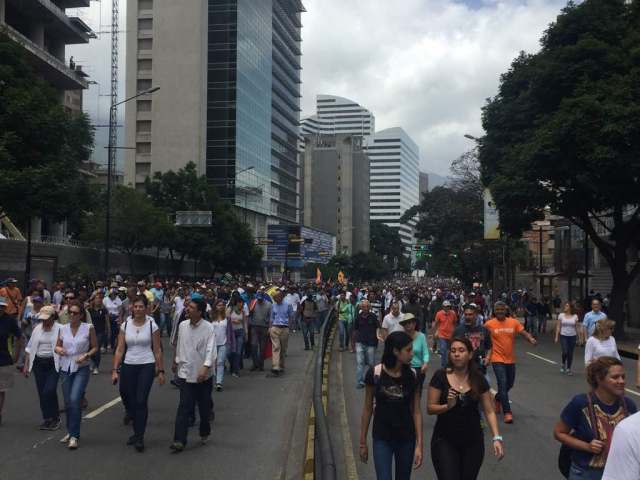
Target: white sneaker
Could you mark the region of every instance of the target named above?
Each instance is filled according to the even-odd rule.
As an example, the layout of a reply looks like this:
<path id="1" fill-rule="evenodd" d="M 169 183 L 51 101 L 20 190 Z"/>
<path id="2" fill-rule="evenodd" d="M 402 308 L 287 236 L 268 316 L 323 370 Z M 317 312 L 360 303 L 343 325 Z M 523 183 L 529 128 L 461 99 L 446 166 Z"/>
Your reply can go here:
<path id="1" fill-rule="evenodd" d="M 92 372 L 93 375 L 98 375 L 99 373 L 99 372 L 98 368 L 94 368 Z"/>
<path id="2" fill-rule="evenodd" d="M 68 447 L 70 450 L 77 449 L 78 447 L 78 439 L 74 437 L 70 437 L 68 445 Z"/>
<path id="3" fill-rule="evenodd" d="M 68 443 L 71 437 L 70 438 L 70 434 L 66 434 L 61 440 L 60 438 L 60 443 Z"/>

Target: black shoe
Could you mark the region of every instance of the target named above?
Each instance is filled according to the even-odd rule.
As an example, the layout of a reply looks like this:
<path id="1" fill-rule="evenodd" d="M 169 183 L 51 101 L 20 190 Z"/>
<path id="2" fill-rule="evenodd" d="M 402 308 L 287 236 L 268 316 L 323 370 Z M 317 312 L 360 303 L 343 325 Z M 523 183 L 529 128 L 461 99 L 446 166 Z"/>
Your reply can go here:
<path id="1" fill-rule="evenodd" d="M 260 369 L 258 368 L 260 367 L 254 366 L 253 366 L 250 370 L 250 372 L 254 372 Z"/>
<path id="2" fill-rule="evenodd" d="M 268 378 L 275 378 L 281 376 L 280 371 L 276 370 L 273 370 L 265 376 Z"/>
<path id="3" fill-rule="evenodd" d="M 305 346 L 304 349 L 306 351 L 310 350 L 309 346 Z"/>
<path id="4" fill-rule="evenodd" d="M 136 451 L 140 452 L 140 453 L 144 451 L 145 447 L 144 448 L 144 443 L 142 438 L 138 438 L 140 439 L 137 439 L 134 445 L 136 450 Z"/>
<path id="5" fill-rule="evenodd" d="M 185 445 L 183 443 L 179 442 L 174 442 L 174 443 L 170 445 L 170 449 L 175 453 L 179 453 L 183 451 L 185 449 Z"/>
<path id="6" fill-rule="evenodd" d="M 44 422 L 39 425 L 39 430 L 48 430 L 49 428 L 50 420 L 45 420 Z"/>
<path id="7" fill-rule="evenodd" d="M 136 444 L 136 443 L 138 439 L 136 435 L 130 436 L 126 443 L 126 445 L 130 446 Z"/>
<path id="8" fill-rule="evenodd" d="M 55 418 L 57 419 L 53 419 L 49 420 L 46 430 L 53 431 L 57 430 L 61 427 L 61 422 L 60 418 Z"/>

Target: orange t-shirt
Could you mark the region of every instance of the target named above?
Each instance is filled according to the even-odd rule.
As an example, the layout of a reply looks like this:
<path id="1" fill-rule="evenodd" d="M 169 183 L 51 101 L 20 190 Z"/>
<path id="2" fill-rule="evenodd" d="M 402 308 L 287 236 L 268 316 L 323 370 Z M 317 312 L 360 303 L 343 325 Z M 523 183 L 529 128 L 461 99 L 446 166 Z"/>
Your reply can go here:
<path id="1" fill-rule="evenodd" d="M 449 310 L 448 314 L 445 310 L 441 310 L 436 313 L 435 320 L 437 327 L 437 336 L 440 338 L 450 340 L 452 337 L 456 326 L 457 316 L 453 310 Z"/>
<path id="2" fill-rule="evenodd" d="M 514 347 L 517 334 L 524 330 L 524 326 L 516 319 L 508 316 L 504 321 L 500 321 L 494 318 L 486 322 L 484 326 L 488 329 L 491 335 L 492 345 L 491 362 L 511 364 L 515 363 Z"/>
<path id="3" fill-rule="evenodd" d="M 23 299 L 20 290 L 16 287 L 8 288 L 10 287 L 2 287 L 0 290 L 0 297 L 5 297 L 7 305 L 5 308 L 6 313 L 9 315 L 16 316 L 19 312 L 20 307 Z"/>

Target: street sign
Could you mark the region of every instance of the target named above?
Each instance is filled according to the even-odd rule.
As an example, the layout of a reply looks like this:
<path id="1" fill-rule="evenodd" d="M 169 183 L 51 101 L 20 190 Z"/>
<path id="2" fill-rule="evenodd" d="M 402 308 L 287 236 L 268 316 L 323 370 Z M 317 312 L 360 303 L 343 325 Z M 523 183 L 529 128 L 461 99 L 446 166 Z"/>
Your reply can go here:
<path id="1" fill-rule="evenodd" d="M 210 227 L 212 224 L 212 211 L 177 211 L 176 213 L 175 226 L 180 227 Z"/>

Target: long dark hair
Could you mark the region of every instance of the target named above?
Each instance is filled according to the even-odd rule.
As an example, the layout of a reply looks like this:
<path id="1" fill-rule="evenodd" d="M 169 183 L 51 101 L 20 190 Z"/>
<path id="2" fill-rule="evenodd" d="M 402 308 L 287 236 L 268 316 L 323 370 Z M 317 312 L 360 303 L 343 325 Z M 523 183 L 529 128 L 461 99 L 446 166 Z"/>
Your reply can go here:
<path id="1" fill-rule="evenodd" d="M 484 378 L 478 367 L 477 363 L 473 357 L 473 347 L 470 340 L 464 337 L 454 337 L 449 344 L 450 346 L 457 342 L 464 344 L 469 354 L 468 370 L 469 374 L 469 380 L 471 391 L 471 395 L 474 400 L 478 400 L 482 393 L 484 382 Z M 451 353 L 449 350 L 446 371 L 453 372 L 453 364 L 451 358 Z"/>
<path id="2" fill-rule="evenodd" d="M 393 350 L 401 350 L 413 342 L 412 338 L 406 333 L 402 331 L 397 331 L 390 334 L 386 339 L 384 343 L 384 350 L 381 361 L 384 366 L 388 369 L 395 367 L 397 362 L 397 357 Z"/>

